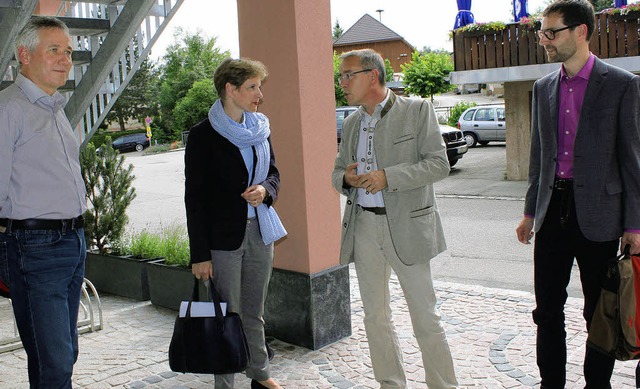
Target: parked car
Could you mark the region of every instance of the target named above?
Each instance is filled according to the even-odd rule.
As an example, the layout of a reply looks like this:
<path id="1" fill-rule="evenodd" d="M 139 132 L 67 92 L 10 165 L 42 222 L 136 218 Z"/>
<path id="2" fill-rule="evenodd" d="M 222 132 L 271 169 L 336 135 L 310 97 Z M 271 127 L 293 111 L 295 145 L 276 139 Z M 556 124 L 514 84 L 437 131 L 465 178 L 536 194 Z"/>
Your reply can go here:
<path id="1" fill-rule="evenodd" d="M 468 94 L 479 93 L 481 88 L 480 89 L 480 84 L 463 84 L 461 85 L 457 85 L 456 90 L 456 94 L 460 95 L 461 94 Z"/>
<path id="2" fill-rule="evenodd" d="M 468 150 L 468 147 L 463 134 L 459 129 L 443 124 L 439 125 L 441 134 L 446 145 L 446 151 L 450 166 L 453 167 L 463 156 Z"/>
<path id="3" fill-rule="evenodd" d="M 337 107 L 336 110 L 337 135 L 337 139 L 338 145 L 341 141 L 342 126 L 345 118 L 358 109 L 358 107 L 350 106 L 345 106 L 341 107 Z"/>
<path id="4" fill-rule="evenodd" d="M 458 129 L 447 125 L 440 125 L 440 131 L 447 148 L 447 156 L 451 167 L 454 166 L 461 157 L 467 152 L 468 148 L 462 132 Z M 342 125 L 345 118 L 350 114 L 356 111 L 358 107 L 348 106 L 336 108 L 337 136 L 338 144 L 341 140 Z"/>
<path id="5" fill-rule="evenodd" d="M 492 141 L 506 141 L 505 112 L 505 105 L 496 105 L 494 106 L 477 106 L 471 107 L 464 111 L 458 122 L 458 128 L 463 132 L 466 142 L 469 147 L 474 147 L 478 144 L 485 145 Z"/>
<path id="6" fill-rule="evenodd" d="M 112 143 L 112 147 L 117 150 L 121 152 L 137 150 L 135 151 L 141 151 L 145 148 L 149 147 L 150 143 L 149 137 L 148 139 L 145 133 L 137 133 L 123 136 L 115 139 Z"/>

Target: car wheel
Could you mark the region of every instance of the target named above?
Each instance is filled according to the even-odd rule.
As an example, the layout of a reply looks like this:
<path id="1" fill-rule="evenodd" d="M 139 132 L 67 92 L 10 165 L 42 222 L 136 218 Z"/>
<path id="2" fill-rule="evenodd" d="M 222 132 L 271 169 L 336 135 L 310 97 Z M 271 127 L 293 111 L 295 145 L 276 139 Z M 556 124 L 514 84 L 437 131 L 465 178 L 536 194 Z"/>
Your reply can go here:
<path id="1" fill-rule="evenodd" d="M 143 151 L 144 147 L 142 144 L 136 144 L 136 148 L 135 146 L 136 151 L 141 152 L 139 151 Z"/>
<path id="2" fill-rule="evenodd" d="M 478 143 L 483 146 L 485 146 L 489 144 L 489 141 L 479 141 Z"/>
<path id="3" fill-rule="evenodd" d="M 476 135 L 472 133 L 465 133 L 464 136 L 466 142 L 468 147 L 475 147 L 478 142 L 477 139 Z"/>

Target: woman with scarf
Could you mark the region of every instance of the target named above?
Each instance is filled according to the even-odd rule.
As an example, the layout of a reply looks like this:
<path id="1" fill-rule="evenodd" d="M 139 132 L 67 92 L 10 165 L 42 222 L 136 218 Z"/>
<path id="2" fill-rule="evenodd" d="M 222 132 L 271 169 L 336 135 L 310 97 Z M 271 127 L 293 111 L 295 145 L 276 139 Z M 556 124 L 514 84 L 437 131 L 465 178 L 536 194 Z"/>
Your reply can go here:
<path id="1" fill-rule="evenodd" d="M 212 279 L 228 310 L 239 313 L 242 319 L 251 355 L 245 374 L 251 379 L 251 388 L 281 388 L 270 375 L 269 362 L 265 341 L 263 314 L 265 300 L 272 269 L 273 243 L 287 234 L 272 206 L 277 197 L 280 181 L 270 140 L 269 119 L 257 110 L 262 100 L 261 84 L 268 72 L 261 62 L 245 59 L 226 59 L 214 73 L 214 82 L 219 98 L 210 109 L 208 118 L 191 128 L 185 154 L 185 200 L 191 256 L 192 273 L 200 280 Z M 234 374 L 215 376 L 215 388 L 233 388 Z"/>

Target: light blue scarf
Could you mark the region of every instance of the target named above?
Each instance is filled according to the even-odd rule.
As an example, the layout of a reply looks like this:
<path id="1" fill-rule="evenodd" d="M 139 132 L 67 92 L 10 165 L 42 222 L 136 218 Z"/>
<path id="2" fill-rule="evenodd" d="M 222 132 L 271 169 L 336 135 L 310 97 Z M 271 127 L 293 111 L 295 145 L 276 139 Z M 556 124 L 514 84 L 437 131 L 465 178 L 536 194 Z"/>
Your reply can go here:
<path id="1" fill-rule="evenodd" d="M 270 164 L 270 149 L 268 139 L 270 132 L 268 117 L 261 113 L 244 112 L 244 118 L 246 127 L 235 122 L 224 112 L 221 100 L 216 100 L 209 112 L 209 121 L 214 129 L 238 148 L 242 149 L 254 146 L 257 158 L 253 183 L 262 183 L 267 177 Z M 265 245 L 272 243 L 287 235 L 286 231 L 274 208 L 261 203 L 256 209 L 262 238 Z"/>

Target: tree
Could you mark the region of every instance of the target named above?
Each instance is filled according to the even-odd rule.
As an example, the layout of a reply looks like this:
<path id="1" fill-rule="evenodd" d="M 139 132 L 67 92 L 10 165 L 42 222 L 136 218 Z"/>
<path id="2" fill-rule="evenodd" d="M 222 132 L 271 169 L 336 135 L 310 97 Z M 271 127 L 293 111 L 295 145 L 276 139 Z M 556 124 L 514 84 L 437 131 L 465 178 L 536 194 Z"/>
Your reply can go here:
<path id="1" fill-rule="evenodd" d="M 332 37 L 334 41 L 338 39 L 342 36 L 344 32 L 339 23 L 337 19 L 336 22 L 333 28 L 333 32 Z"/>
<path id="2" fill-rule="evenodd" d="M 596 12 L 602 11 L 602 10 L 613 7 L 615 5 L 614 4 L 613 0 L 592 0 L 591 2 L 593 5 Z"/>
<path id="3" fill-rule="evenodd" d="M 349 105 L 345 98 L 342 88 L 340 86 L 340 75 L 339 68 L 340 62 L 339 55 L 334 51 L 333 59 L 334 71 L 334 85 L 335 95 L 336 107 L 344 106 Z"/>
<path id="4" fill-rule="evenodd" d="M 210 38 L 200 31 L 192 34 L 178 28 L 174 36 L 175 43 L 169 46 L 163 60 L 161 71 L 162 75 L 160 80 L 159 95 L 161 121 L 159 138 L 163 141 L 178 140 L 182 131 L 188 130 L 188 128 L 176 127 L 174 111 L 180 100 L 185 97 L 196 81 L 213 78 L 213 74 L 221 62 L 230 56 L 229 51 L 222 51 L 216 44 L 216 37 Z"/>
<path id="5" fill-rule="evenodd" d="M 158 113 L 157 84 L 157 72 L 154 71 L 155 64 L 146 58 L 141 64 L 139 69 L 134 75 L 131 80 L 110 111 L 105 118 L 105 122 L 109 123 L 115 121 L 119 122 L 120 131 L 126 131 L 125 124 L 129 119 L 137 119 L 140 121 L 148 115 L 153 116 Z"/>
<path id="6" fill-rule="evenodd" d="M 393 81 L 394 77 L 394 70 L 389 59 L 384 59 L 385 67 L 385 81 L 388 82 Z"/>
<path id="7" fill-rule="evenodd" d="M 404 75 L 405 91 L 410 94 L 416 94 L 422 97 L 430 97 L 432 101 L 435 94 L 447 92 L 453 88 L 448 80 L 448 76 L 454 69 L 450 55 L 445 52 L 436 52 L 421 54 L 416 51 L 412 55 L 412 61 L 406 64 L 401 65 Z"/>
<path id="8" fill-rule="evenodd" d="M 217 93 L 215 90 L 213 80 L 209 78 L 195 82 L 185 97 L 180 100 L 174 109 L 173 113 L 175 124 L 175 128 L 179 128 L 188 129 L 202 120 L 207 117 L 210 108 L 218 97 Z"/>

